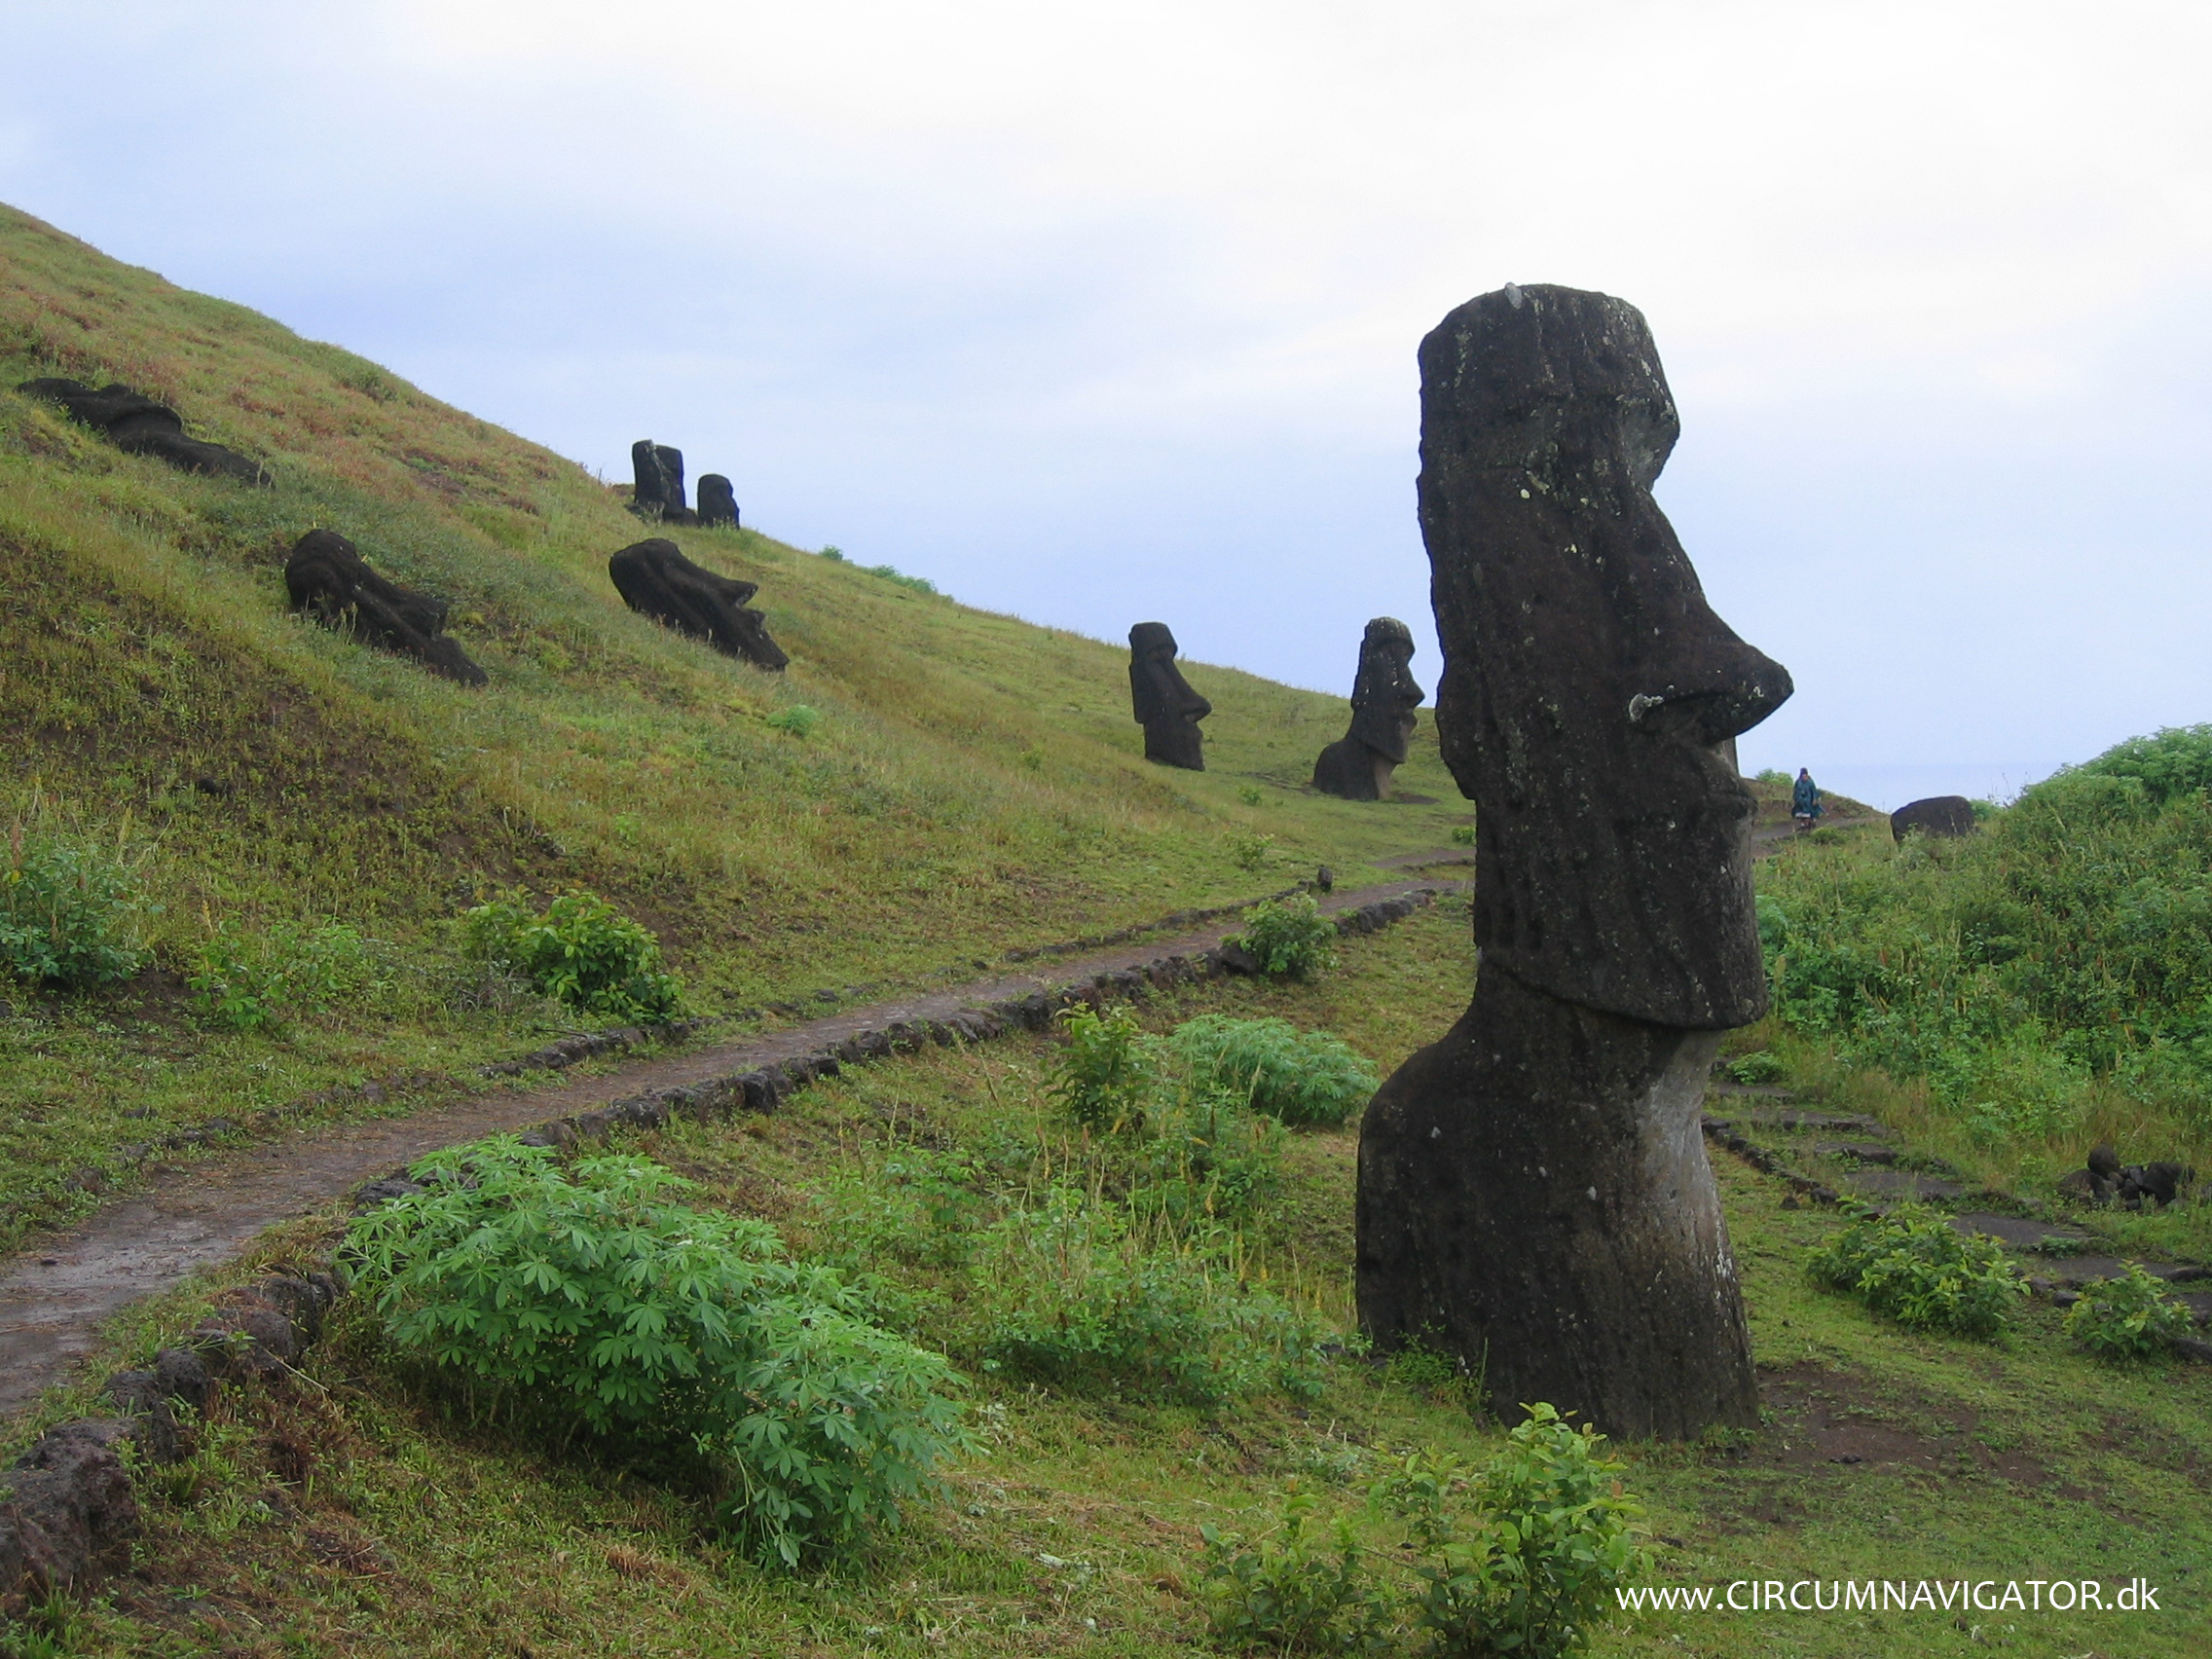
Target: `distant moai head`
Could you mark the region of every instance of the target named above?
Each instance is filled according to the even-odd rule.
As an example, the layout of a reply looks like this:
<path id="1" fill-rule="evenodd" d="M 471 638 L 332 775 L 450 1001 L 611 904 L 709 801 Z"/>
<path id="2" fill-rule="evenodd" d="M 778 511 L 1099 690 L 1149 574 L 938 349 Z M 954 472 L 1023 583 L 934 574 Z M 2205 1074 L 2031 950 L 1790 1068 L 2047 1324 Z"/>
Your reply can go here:
<path id="1" fill-rule="evenodd" d="M 687 511 L 683 459 L 681 451 L 673 447 L 655 444 L 652 450 L 661 471 L 662 483 L 661 498 L 665 511 L 671 515 Z"/>
<path id="2" fill-rule="evenodd" d="M 659 458 L 661 450 L 649 439 L 642 439 L 632 445 L 632 457 L 635 481 L 631 510 L 641 516 L 650 518 L 661 516 L 671 503 L 666 477 Z"/>
<path id="3" fill-rule="evenodd" d="M 1415 712 L 1426 694 L 1410 672 L 1410 661 L 1416 647 L 1409 626 L 1394 618 L 1378 616 L 1366 625 L 1351 697 L 1352 719 L 1348 736 L 1395 764 L 1406 760 L 1408 739 L 1418 723 Z"/>
<path id="4" fill-rule="evenodd" d="M 1197 723 L 1212 713 L 1210 703 L 1186 682 L 1175 662 L 1178 646 L 1166 624 L 1145 621 L 1131 627 L 1129 638 L 1132 658 L 1129 670 L 1134 719 L 1145 728 L 1147 758 L 1195 770 L 1203 770 L 1201 736 Z"/>
<path id="5" fill-rule="evenodd" d="M 739 510 L 730 480 L 724 475 L 710 473 L 701 476 L 697 485 L 697 514 L 701 527 L 738 528 L 740 520 Z"/>
<path id="6" fill-rule="evenodd" d="M 1421 521 L 1444 656 L 1436 710 L 1443 756 L 1477 807 L 1476 936 L 1485 955 L 1529 985 L 1573 1003 L 1660 1024 L 1715 1030 L 1751 1022 L 1768 1004 L 1749 879 L 1747 837 L 1752 802 L 1723 746 L 1772 713 L 1792 691 L 1788 672 L 1738 638 L 1709 608 L 1692 566 L 1649 492 L 1678 434 L 1677 415 L 1645 321 L 1632 305 L 1601 294 L 1546 285 L 1503 288 L 1456 308 L 1422 343 Z"/>

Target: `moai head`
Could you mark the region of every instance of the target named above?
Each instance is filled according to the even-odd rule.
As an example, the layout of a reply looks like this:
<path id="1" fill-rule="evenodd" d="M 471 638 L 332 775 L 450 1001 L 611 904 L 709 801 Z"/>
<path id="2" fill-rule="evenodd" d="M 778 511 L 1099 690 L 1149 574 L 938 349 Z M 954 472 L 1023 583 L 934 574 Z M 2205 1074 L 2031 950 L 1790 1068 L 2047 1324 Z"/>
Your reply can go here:
<path id="1" fill-rule="evenodd" d="M 1352 719 L 1348 736 L 1396 764 L 1406 759 L 1408 740 L 1417 723 L 1416 710 L 1426 695 L 1409 670 L 1415 645 L 1409 627 L 1395 618 L 1378 617 L 1367 623 L 1351 698 Z"/>
<path id="2" fill-rule="evenodd" d="M 662 475 L 662 500 L 665 511 L 672 516 L 687 510 L 685 496 L 684 465 L 682 452 L 674 447 L 655 444 L 652 449 Z"/>
<path id="3" fill-rule="evenodd" d="M 1751 1022 L 1766 1010 L 1766 988 L 1753 916 L 1746 838 L 1753 801 L 1723 746 L 1772 713 L 1792 691 L 1788 672 L 1738 638 L 1709 608 L 1692 566 L 1650 492 L 1678 433 L 1678 418 L 1645 321 L 1636 308 L 1609 296 L 1554 286 L 1508 287 L 1458 307 L 1423 342 L 1420 514 L 1444 655 L 1436 712 L 1443 756 L 1477 806 L 1476 933 L 1485 956 L 1530 985 L 1570 1002 L 1665 1025 L 1714 1030 Z"/>
<path id="4" fill-rule="evenodd" d="M 631 510 L 643 517 L 657 517 L 674 505 L 667 488 L 667 481 L 659 457 L 659 448 L 649 439 L 642 439 L 632 445 L 632 456 L 635 480 Z"/>
<path id="5" fill-rule="evenodd" d="M 1196 723 L 1212 713 L 1210 703 L 1186 682 L 1176 663 L 1177 645 L 1166 624 L 1145 621 L 1132 627 L 1129 637 L 1132 658 L 1129 670 L 1134 719 L 1145 728 L 1147 757 L 1191 769 L 1202 769 L 1201 736 Z"/>

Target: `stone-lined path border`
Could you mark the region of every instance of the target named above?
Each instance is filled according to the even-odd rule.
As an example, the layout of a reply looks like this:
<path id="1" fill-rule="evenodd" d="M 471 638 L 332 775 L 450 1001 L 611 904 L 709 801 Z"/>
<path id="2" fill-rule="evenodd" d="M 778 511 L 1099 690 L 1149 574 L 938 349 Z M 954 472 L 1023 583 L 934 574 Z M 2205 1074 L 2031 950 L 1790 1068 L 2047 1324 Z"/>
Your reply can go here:
<path id="1" fill-rule="evenodd" d="M 1216 929 L 1033 968 L 976 984 L 845 1012 L 768 1034 L 637 1063 L 608 1076 L 444 1102 L 393 1119 L 317 1125 L 183 1168 L 159 1171 L 148 1187 L 64 1231 L 32 1240 L 0 1271 L 0 1415 L 12 1414 L 65 1378 L 72 1363 L 91 1351 L 105 1319 L 133 1301 L 170 1288 L 198 1270 L 234 1259 L 263 1231 L 440 1148 L 520 1128 L 551 1141 L 604 1133 L 616 1124 L 654 1124 L 677 1113 L 703 1116 L 773 1108 L 785 1093 L 820 1076 L 930 1042 L 983 1041 L 1013 1029 L 1040 1029 L 1064 1006 L 1124 998 L 1141 990 L 1244 969 Z M 1390 884 L 1332 895 L 1321 905 L 1344 934 L 1375 931 L 1466 883 L 1434 880 Z"/>

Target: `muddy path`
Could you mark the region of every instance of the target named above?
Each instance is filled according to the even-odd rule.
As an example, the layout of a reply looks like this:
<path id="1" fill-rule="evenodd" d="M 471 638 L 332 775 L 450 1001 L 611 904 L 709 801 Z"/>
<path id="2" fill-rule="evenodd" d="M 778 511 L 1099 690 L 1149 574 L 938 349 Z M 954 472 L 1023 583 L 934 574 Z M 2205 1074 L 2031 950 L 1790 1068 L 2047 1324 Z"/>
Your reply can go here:
<path id="1" fill-rule="evenodd" d="M 990 1036 L 1011 1022 L 977 1011 L 1013 1008 L 1109 976 L 1159 984 L 1211 971 L 1207 957 L 1238 924 L 1228 918 L 1184 936 L 1038 962 L 975 984 L 858 1008 L 778 1031 L 623 1065 L 605 1075 L 532 1088 L 500 1089 L 382 1120 L 309 1126 L 184 1167 L 156 1168 L 149 1186 L 65 1230 L 33 1238 L 0 1269 L 0 1417 L 15 1412 L 68 1376 L 72 1364 L 93 1348 L 103 1321 L 129 1303 L 173 1287 L 195 1272 L 233 1260 L 266 1228 L 308 1211 L 429 1152 L 477 1138 L 599 1112 L 617 1102 L 687 1095 L 752 1098 L 763 1086 L 735 1087 L 749 1077 L 797 1080 L 834 1053 L 849 1063 L 889 1051 L 886 1035 L 949 1024 L 967 1037 Z M 1466 883 L 1432 879 L 1393 883 L 1329 895 L 1320 908 L 1363 932 Z"/>

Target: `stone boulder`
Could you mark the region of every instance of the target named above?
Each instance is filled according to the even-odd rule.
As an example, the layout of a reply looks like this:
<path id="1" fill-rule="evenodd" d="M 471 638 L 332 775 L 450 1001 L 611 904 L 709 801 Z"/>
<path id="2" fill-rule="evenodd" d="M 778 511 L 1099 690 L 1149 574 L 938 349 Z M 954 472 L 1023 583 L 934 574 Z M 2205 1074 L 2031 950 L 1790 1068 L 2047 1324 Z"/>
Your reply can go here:
<path id="1" fill-rule="evenodd" d="M 739 528 L 740 515 L 731 481 L 724 475 L 711 473 L 699 477 L 697 494 L 697 521 L 702 528 Z"/>
<path id="2" fill-rule="evenodd" d="M 2168 1206 L 2184 1196 L 2196 1179 L 2195 1169 L 2175 1161 L 2158 1161 L 2144 1164 L 2123 1165 L 2111 1143 L 2100 1143 L 2089 1152 L 2084 1167 L 2071 1172 L 2057 1182 L 2058 1193 L 2081 1203 L 2099 1206 L 2113 1203 L 2131 1210 Z"/>
<path id="3" fill-rule="evenodd" d="M 119 1565 L 125 1544 L 140 1530 L 140 1514 L 132 1484 L 118 1448 L 135 1435 L 132 1422 L 120 1419 L 80 1419 L 47 1431 L 0 1478 L 0 1597 L 47 1593 L 88 1583 L 109 1565 Z"/>
<path id="4" fill-rule="evenodd" d="M 1955 838 L 1976 833 L 1977 824 L 1972 804 L 1965 796 L 1949 795 L 1913 801 L 1892 813 L 1891 822 L 1895 840 L 1901 843 L 1908 833 L 1916 831 L 1935 837 Z"/>
<path id="5" fill-rule="evenodd" d="M 655 537 L 620 550 L 609 559 L 609 575 L 628 607 L 678 631 L 708 642 L 718 649 L 770 671 L 783 671 L 790 659 L 768 633 L 762 613 L 747 607 L 758 584 L 716 574 L 690 562 L 673 542 Z"/>
<path id="6" fill-rule="evenodd" d="M 317 529 L 307 534 L 294 545 L 284 571 L 291 610 L 380 649 L 413 659 L 431 672 L 463 684 L 483 685 L 489 676 L 443 633 L 449 608 L 445 602 L 398 585 L 373 571 L 349 539 L 333 531 Z"/>
<path id="7" fill-rule="evenodd" d="M 1768 993 L 1752 903 L 1749 833 L 1755 805 L 1728 747 L 1791 695 L 1790 677 L 1718 618 L 1651 490 L 1679 432 L 1677 412 L 1645 319 L 1623 300 L 1559 286 L 1506 287 L 1458 307 L 1422 342 L 1419 511 L 1443 657 L 1435 714 L 1443 757 L 1477 809 L 1473 922 L 1481 959 L 1472 1005 L 1452 1030 L 1386 1079 L 1362 1120 L 1357 1181 L 1355 1275 L 1360 1319 L 1381 1352 L 1415 1343 L 1460 1358 L 1502 1419 L 1525 1401 L 1546 1400 L 1617 1437 L 1693 1438 L 1713 1424 L 1755 1425 L 1759 1404 L 1740 1286 L 1698 1122 L 1720 1034 L 1765 1013 Z"/>
<path id="8" fill-rule="evenodd" d="M 1132 657 L 1129 669 L 1134 719 L 1143 727 L 1147 759 L 1190 770 L 1203 770 L 1202 736 L 1198 723 L 1213 712 L 1210 703 L 1186 682 L 1175 661 L 1178 647 L 1171 632 L 1163 622 L 1142 622 L 1130 628 L 1129 639 Z"/>
<path id="9" fill-rule="evenodd" d="M 1374 801 L 1387 793 L 1395 767 L 1404 761 L 1417 719 L 1415 712 L 1425 694 L 1409 671 L 1415 646 L 1410 628 L 1396 618 L 1379 617 L 1367 623 L 1351 696 L 1352 718 L 1346 736 L 1320 752 L 1311 781 L 1317 791 L 1352 800 Z"/>
<path id="10" fill-rule="evenodd" d="M 233 478 L 254 486 L 269 482 L 260 464 L 222 445 L 190 437 L 184 432 L 182 419 L 172 408 L 117 382 L 96 389 L 74 380 L 49 377 L 23 382 L 17 390 L 60 405 L 78 422 L 102 431 L 117 447 L 129 453 L 150 456 L 182 470 Z"/>

